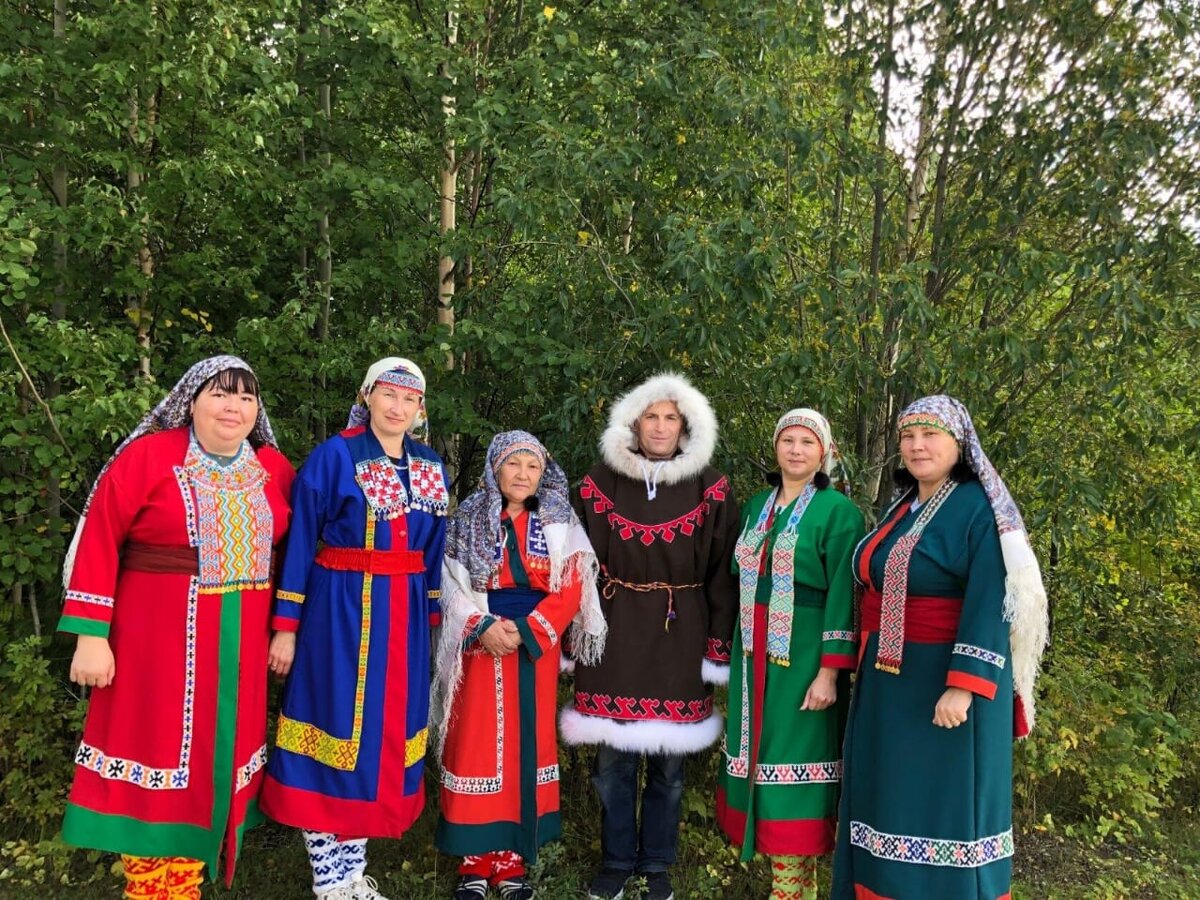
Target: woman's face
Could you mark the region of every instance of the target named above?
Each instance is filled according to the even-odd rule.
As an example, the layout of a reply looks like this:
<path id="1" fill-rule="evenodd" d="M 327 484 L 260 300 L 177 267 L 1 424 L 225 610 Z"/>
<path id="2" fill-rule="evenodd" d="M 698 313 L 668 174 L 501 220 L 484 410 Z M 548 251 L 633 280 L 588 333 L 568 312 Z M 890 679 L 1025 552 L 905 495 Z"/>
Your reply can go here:
<path id="1" fill-rule="evenodd" d="M 809 428 L 799 425 L 794 425 L 782 430 L 776 442 L 777 462 L 784 477 L 790 481 L 809 481 L 822 465 L 823 449 L 818 436 Z"/>
<path id="2" fill-rule="evenodd" d="M 377 383 L 366 399 L 372 428 L 379 436 L 393 438 L 402 437 L 413 427 L 421 406 L 421 394 L 386 384 Z"/>
<path id="3" fill-rule="evenodd" d="M 899 439 L 899 450 L 905 467 L 921 484 L 936 485 L 947 477 L 960 456 L 958 443 L 952 435 L 931 426 L 917 425 L 902 429 Z"/>
<path id="4" fill-rule="evenodd" d="M 220 387 L 214 377 L 201 389 L 191 404 L 191 418 L 196 437 L 205 451 L 221 455 L 232 455 L 252 431 L 258 415 L 259 403 L 257 395 L 245 390 L 227 390 Z"/>
<path id="5" fill-rule="evenodd" d="M 497 472 L 497 479 L 500 490 L 507 502 L 520 503 L 536 492 L 543 472 L 542 462 L 530 452 L 516 452 L 505 459 Z"/>

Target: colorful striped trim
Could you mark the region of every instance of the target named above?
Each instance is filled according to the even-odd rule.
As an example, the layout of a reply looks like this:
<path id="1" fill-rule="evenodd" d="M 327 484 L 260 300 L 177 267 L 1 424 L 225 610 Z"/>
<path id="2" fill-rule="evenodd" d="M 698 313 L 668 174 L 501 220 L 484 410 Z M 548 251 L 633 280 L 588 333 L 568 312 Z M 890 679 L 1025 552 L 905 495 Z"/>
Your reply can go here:
<path id="1" fill-rule="evenodd" d="M 456 775 L 443 766 L 441 779 L 442 785 L 452 793 L 475 795 L 495 794 L 501 792 L 503 784 L 504 739 L 505 710 L 502 662 L 501 658 L 493 658 L 493 677 L 497 711 L 496 722 L 497 745 L 496 766 L 496 776 L 473 777 Z"/>
<path id="2" fill-rule="evenodd" d="M 756 767 L 756 784 L 775 784 L 779 785 L 796 784 L 835 783 L 842 779 L 842 760 L 806 763 L 772 764 L 759 763 Z"/>
<path id="3" fill-rule="evenodd" d="M 822 637 L 822 641 L 849 641 L 854 642 L 857 638 L 857 633 L 853 631 L 832 630 L 823 632 Z"/>
<path id="4" fill-rule="evenodd" d="M 112 608 L 114 604 L 114 598 L 109 596 L 95 594 L 74 590 L 68 590 L 65 595 L 64 602 L 71 602 L 73 601 L 96 605 L 108 608 Z"/>
<path id="5" fill-rule="evenodd" d="M 425 385 L 422 379 L 404 368 L 396 368 L 382 373 L 375 381 L 372 386 L 372 390 L 377 386 L 382 385 L 423 395 L 425 391 Z"/>
<path id="6" fill-rule="evenodd" d="M 428 728 L 424 728 L 411 738 L 407 739 L 405 745 L 405 768 L 410 767 L 424 759 L 426 753 L 428 741 Z"/>
<path id="7" fill-rule="evenodd" d="M 308 757 L 328 766 L 342 771 L 353 771 L 356 767 L 363 727 L 366 691 L 365 686 L 369 653 L 372 616 L 372 597 L 373 575 L 369 572 L 363 573 L 361 628 L 352 724 L 350 738 L 336 738 L 314 725 L 289 718 L 281 713 L 278 720 L 277 747 Z M 372 507 L 367 508 L 364 547 L 373 549 L 375 542 L 376 516 Z"/>
<path id="8" fill-rule="evenodd" d="M 529 617 L 539 623 L 549 637 L 552 647 L 558 644 L 558 635 L 547 618 L 535 609 L 529 615 Z"/>
<path id="9" fill-rule="evenodd" d="M 953 648 L 953 653 L 982 661 L 1001 669 L 1005 667 L 1006 657 L 1000 654 L 974 645 L 962 643 L 956 643 Z"/>
<path id="10" fill-rule="evenodd" d="M 185 635 L 185 676 L 181 717 L 182 731 L 179 762 L 176 768 L 156 768 L 137 761 L 108 755 L 100 748 L 81 741 L 74 762 L 108 780 L 124 781 L 151 790 L 167 790 L 186 789 L 189 783 L 190 761 L 193 738 L 195 689 L 196 683 L 197 609 L 197 583 L 194 577 L 189 580 Z"/>
<path id="11" fill-rule="evenodd" d="M 804 427 L 812 432 L 817 438 L 824 454 L 825 447 L 821 437 L 823 426 L 810 416 L 801 414 L 786 415 L 780 419 L 776 425 L 773 438 L 773 443 L 777 442 L 781 433 L 788 428 L 798 426 Z"/>
<path id="12" fill-rule="evenodd" d="M 267 745 L 265 743 L 253 754 L 249 761 L 237 769 L 236 791 L 240 791 L 250 786 L 253 776 L 263 769 L 266 765 L 268 757 Z"/>
<path id="13" fill-rule="evenodd" d="M 915 413 L 900 418 L 897 424 L 897 430 L 902 431 L 907 428 L 914 427 L 927 427 L 936 429 L 958 439 L 949 425 L 937 416 L 927 412 Z"/>
<path id="14" fill-rule="evenodd" d="M 839 760 L 806 763 L 757 764 L 755 768 L 755 783 L 763 785 L 793 785 L 837 783 L 842 779 L 843 763 Z M 745 779 L 748 775 L 748 762 L 746 757 L 735 757 L 726 752 L 726 771 L 731 777 Z"/>
<path id="15" fill-rule="evenodd" d="M 877 858 L 890 861 L 961 868 L 976 868 L 1013 856 L 1014 852 L 1013 834 L 1011 828 L 996 835 L 964 841 L 916 836 L 896 835 L 878 831 L 859 821 L 850 821 L 850 843 Z"/>
<path id="16" fill-rule="evenodd" d="M 610 528 L 616 530 L 621 540 L 630 541 L 636 537 L 644 546 L 649 546 L 659 539 L 671 544 L 681 532 L 684 537 L 690 537 L 703 526 L 706 515 L 710 512 L 714 503 L 725 502 L 730 487 L 728 479 L 723 476 L 704 491 L 702 502 L 690 511 L 668 522 L 649 524 L 639 523 L 615 513 L 615 503 L 603 493 L 589 476 L 585 476 L 580 488 L 580 499 L 592 501 L 593 513 L 606 516 Z"/>
<path id="17" fill-rule="evenodd" d="M 639 721 L 648 720 L 681 723 L 699 722 L 710 718 L 713 708 L 713 699 L 711 695 L 703 700 L 664 699 L 645 697 L 628 697 L 580 691 L 575 692 L 575 710 L 584 714 L 626 721 Z"/>
<path id="18" fill-rule="evenodd" d="M 790 646 L 795 597 L 794 570 L 798 526 L 816 492 L 815 486 L 811 481 L 793 502 L 784 528 L 775 539 L 770 555 L 767 575 L 770 579 L 766 632 L 766 653 L 769 662 L 785 667 L 790 664 Z M 736 542 L 734 555 L 739 573 L 739 620 L 744 651 L 749 654 L 753 652 L 754 632 L 753 623 L 760 569 L 775 521 L 776 505 L 781 489 L 777 487 L 766 499 L 754 524 L 749 523 Z"/>

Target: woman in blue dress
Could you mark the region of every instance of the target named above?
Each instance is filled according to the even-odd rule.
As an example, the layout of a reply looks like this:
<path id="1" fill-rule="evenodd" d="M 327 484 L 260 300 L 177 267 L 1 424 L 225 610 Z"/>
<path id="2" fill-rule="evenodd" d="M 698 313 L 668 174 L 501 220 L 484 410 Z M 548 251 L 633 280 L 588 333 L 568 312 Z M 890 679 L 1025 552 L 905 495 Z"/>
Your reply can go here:
<path id="1" fill-rule="evenodd" d="M 277 589 L 270 663 L 277 674 L 286 675 L 275 750 L 270 759 L 260 806 L 273 819 L 302 829 L 313 872 L 313 891 L 324 900 L 376 900 L 382 896 L 364 874 L 366 837 L 400 837 L 416 820 L 425 804 L 423 777 L 429 707 L 430 629 L 439 616 L 440 581 L 449 493 L 443 463 L 435 452 L 409 434 L 424 418 L 425 378 L 410 360 L 391 357 L 370 366 L 346 430 L 316 447 L 293 484 L 293 519 Z"/>

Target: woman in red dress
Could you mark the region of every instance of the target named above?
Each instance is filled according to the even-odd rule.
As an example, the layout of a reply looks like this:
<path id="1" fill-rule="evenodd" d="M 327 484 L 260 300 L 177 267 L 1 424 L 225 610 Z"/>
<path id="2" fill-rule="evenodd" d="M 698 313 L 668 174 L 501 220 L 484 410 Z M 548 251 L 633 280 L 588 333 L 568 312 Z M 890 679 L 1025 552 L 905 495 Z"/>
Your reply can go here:
<path id="1" fill-rule="evenodd" d="M 99 475 L 78 527 L 65 568 L 66 597 L 59 630 L 78 635 L 70 679 L 93 689 L 62 830 L 67 843 L 123 854 L 127 898 L 199 898 L 203 865 L 214 878 L 223 853 L 227 885 L 231 881 L 244 830 L 263 820 L 256 803 L 266 757 L 266 708 L 272 552 L 288 528 L 292 466 L 278 449 L 251 369 L 239 358 L 219 355 L 196 364 L 120 446 Z"/>
<path id="2" fill-rule="evenodd" d="M 526 864 L 535 861 L 539 846 L 560 836 L 559 781 L 555 720 L 557 683 L 563 638 L 571 626 L 572 651 L 577 658 L 595 663 L 602 651 L 606 630 L 596 590 L 597 559 L 568 500 L 566 477 L 538 440 L 524 430 L 497 434 L 489 447 L 482 486 L 459 506 L 449 522 L 443 579 L 445 621 L 437 658 L 439 697 L 434 714 L 440 724 L 442 784 L 436 844 L 443 852 L 464 857 L 454 900 L 481 900 L 493 884 L 503 900 L 527 900 L 535 893 L 524 877 Z"/>

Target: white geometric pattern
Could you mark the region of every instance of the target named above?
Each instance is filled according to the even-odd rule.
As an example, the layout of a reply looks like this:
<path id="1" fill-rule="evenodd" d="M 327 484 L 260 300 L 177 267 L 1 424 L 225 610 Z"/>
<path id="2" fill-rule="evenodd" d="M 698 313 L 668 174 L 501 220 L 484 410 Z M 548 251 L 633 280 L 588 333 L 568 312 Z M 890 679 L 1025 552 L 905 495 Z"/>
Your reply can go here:
<path id="1" fill-rule="evenodd" d="M 973 645 L 962 643 L 956 643 L 953 648 L 953 653 L 980 660 L 1003 670 L 1006 660 L 1004 656 L 998 653 Z"/>
<path id="2" fill-rule="evenodd" d="M 175 769 L 161 769 L 133 760 L 110 756 L 101 749 L 81 741 L 75 757 L 75 763 L 96 773 L 105 779 L 123 781 L 151 790 L 187 789 L 189 781 L 190 756 L 193 738 L 195 691 L 197 596 L 197 579 L 193 576 L 189 581 L 185 638 L 185 680 L 182 715 L 182 735 L 179 763 Z"/>
<path id="3" fill-rule="evenodd" d="M 851 821 L 850 826 L 850 843 L 877 858 L 890 861 L 961 868 L 975 868 L 1013 856 L 1014 851 L 1013 835 L 1011 828 L 999 834 L 969 841 L 890 834 L 878 831 L 859 821 Z"/>
<path id="4" fill-rule="evenodd" d="M 461 794 L 476 795 L 494 794 L 501 792 L 503 784 L 504 720 L 504 701 L 502 659 L 497 657 L 492 660 L 494 668 L 494 683 L 497 709 L 496 718 L 497 747 L 496 766 L 496 775 L 492 777 L 478 777 L 460 776 L 443 767 L 441 781 L 448 791 Z"/>

